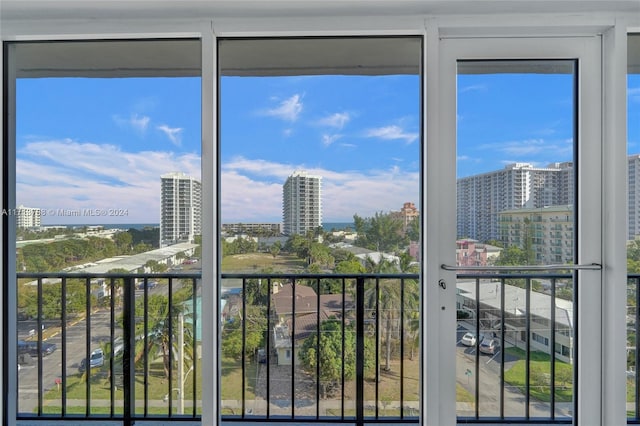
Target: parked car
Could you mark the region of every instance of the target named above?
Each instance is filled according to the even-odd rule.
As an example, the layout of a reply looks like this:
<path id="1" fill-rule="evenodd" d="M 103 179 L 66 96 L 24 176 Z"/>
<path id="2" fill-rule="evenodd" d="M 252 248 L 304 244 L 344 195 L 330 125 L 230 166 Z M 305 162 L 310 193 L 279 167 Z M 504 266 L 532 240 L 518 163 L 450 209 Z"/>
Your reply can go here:
<path id="1" fill-rule="evenodd" d="M 95 368 L 100 367 L 104 365 L 104 352 L 100 349 L 96 349 L 91 353 L 89 362 L 90 368 Z M 81 361 L 79 369 L 82 373 L 86 368 L 86 358 Z"/>
<path id="2" fill-rule="evenodd" d="M 156 281 L 147 281 L 146 283 L 146 287 L 150 289 L 154 288 L 157 286 L 158 282 Z M 143 281 L 138 284 L 138 289 L 140 290 L 144 290 L 145 286 L 145 282 Z"/>
<path id="3" fill-rule="evenodd" d="M 22 340 L 18 340 L 17 345 L 17 353 L 18 355 L 29 354 L 30 352 L 30 348 L 28 343 Z"/>
<path id="4" fill-rule="evenodd" d="M 265 349 L 258 349 L 257 352 L 257 359 L 259 363 L 265 363 L 267 362 L 267 358 Z"/>
<path id="5" fill-rule="evenodd" d="M 23 354 L 28 354 L 33 357 L 38 357 L 38 341 L 27 341 L 29 342 L 22 341 L 18 341 L 18 355 Z M 47 342 L 41 342 L 41 355 L 46 356 L 54 352 L 57 348 L 56 344 Z"/>
<path id="6" fill-rule="evenodd" d="M 499 351 L 500 345 L 498 340 L 496 339 L 490 338 L 487 338 L 483 339 L 479 346 L 479 351 L 483 353 L 493 355 L 497 352 Z"/>
<path id="7" fill-rule="evenodd" d="M 477 342 L 477 339 L 474 333 L 468 332 L 463 335 L 461 339 L 461 343 L 466 346 L 475 346 Z"/>

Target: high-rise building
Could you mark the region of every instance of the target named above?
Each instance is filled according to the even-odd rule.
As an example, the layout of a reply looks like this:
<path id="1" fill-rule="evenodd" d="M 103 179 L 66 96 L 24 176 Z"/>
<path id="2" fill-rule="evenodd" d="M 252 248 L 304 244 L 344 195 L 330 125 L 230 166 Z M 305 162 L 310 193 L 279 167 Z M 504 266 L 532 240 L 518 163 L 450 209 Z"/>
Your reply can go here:
<path id="1" fill-rule="evenodd" d="M 160 246 L 162 247 L 182 242 L 192 242 L 195 235 L 201 234 L 201 182 L 183 173 L 173 172 L 161 176 L 161 201 L 160 224 Z"/>
<path id="2" fill-rule="evenodd" d="M 640 154 L 635 154 L 628 157 L 628 240 L 634 240 L 640 233 Z"/>
<path id="3" fill-rule="evenodd" d="M 521 209 L 504 211 L 499 213 L 500 240 L 504 243 L 506 247 L 515 246 L 522 248 L 529 263 L 544 264 L 559 264 L 574 263 L 574 217 L 572 205 L 545 206 L 541 208 Z"/>
<path id="4" fill-rule="evenodd" d="M 321 177 L 309 175 L 303 171 L 295 171 L 287 180 L 283 186 L 283 234 L 288 235 L 300 234 L 304 235 L 307 231 L 322 226 L 322 206 Z"/>
<path id="5" fill-rule="evenodd" d="M 504 169 L 458 179 L 457 184 L 457 238 L 473 238 L 483 242 L 499 238 L 498 214 L 503 211 L 525 208 L 540 208 L 545 206 L 566 205 L 573 205 L 573 165 L 570 161 L 562 163 L 554 163 L 545 168 L 539 168 L 527 163 L 516 163 L 508 165 Z"/>
<path id="6" fill-rule="evenodd" d="M 41 209 L 37 208 L 32 208 L 21 205 L 16 209 L 16 226 L 19 228 L 24 228 L 41 227 Z"/>

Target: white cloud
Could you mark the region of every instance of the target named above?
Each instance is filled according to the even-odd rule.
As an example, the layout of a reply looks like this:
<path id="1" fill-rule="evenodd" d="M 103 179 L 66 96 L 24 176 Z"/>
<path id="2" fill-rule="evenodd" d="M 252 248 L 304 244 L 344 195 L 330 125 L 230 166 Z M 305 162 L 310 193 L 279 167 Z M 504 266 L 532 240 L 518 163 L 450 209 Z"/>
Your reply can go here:
<path id="1" fill-rule="evenodd" d="M 133 114 L 135 115 L 132 115 L 129 121 L 130 125 L 134 128 L 142 132 L 146 131 L 147 128 L 150 121 L 150 118 L 147 116 L 138 116 L 137 114 Z"/>
<path id="2" fill-rule="evenodd" d="M 547 152 L 552 153 L 557 156 L 559 153 L 566 154 L 571 148 L 571 146 L 554 144 L 547 142 L 543 139 L 527 139 L 520 141 L 510 141 L 485 144 L 480 145 L 479 149 L 483 151 L 497 151 L 509 155 L 519 157 L 526 156 L 530 156 Z"/>
<path id="3" fill-rule="evenodd" d="M 357 148 L 357 145 L 348 143 L 341 143 L 339 146 L 346 148 L 353 149 L 353 148 Z"/>
<path id="4" fill-rule="evenodd" d="M 335 113 L 321 119 L 318 122 L 319 125 L 337 128 L 342 129 L 346 123 L 350 121 L 350 115 L 346 111 L 341 113 Z"/>
<path id="5" fill-rule="evenodd" d="M 342 137 L 342 135 L 338 134 L 328 135 L 330 134 L 323 134 L 322 137 L 322 141 L 323 145 L 328 146 L 332 145 L 333 143 Z"/>
<path id="6" fill-rule="evenodd" d="M 406 132 L 399 126 L 393 125 L 383 127 L 370 129 L 366 133 L 366 137 L 372 137 L 379 138 L 387 140 L 395 140 L 399 139 L 404 140 L 408 143 L 411 143 L 418 139 L 418 133 L 412 133 Z"/>
<path id="7" fill-rule="evenodd" d="M 484 92 L 488 90 L 487 86 L 483 84 L 478 84 L 474 85 L 471 85 L 459 88 L 458 89 L 458 93 L 475 92 Z"/>
<path id="8" fill-rule="evenodd" d="M 95 223 L 105 222 L 136 223 L 158 222 L 160 207 L 160 175 L 172 171 L 180 171 L 200 179 L 201 158 L 193 154 L 177 154 L 159 151 L 127 152 L 114 145 L 76 142 L 68 139 L 35 141 L 27 144 L 19 150 L 16 163 L 17 171 L 16 194 L 18 204 L 47 209 L 127 209 L 127 215 L 119 217 L 52 217 L 45 219 L 45 223 Z"/>
<path id="9" fill-rule="evenodd" d="M 112 117 L 115 123 L 119 126 L 123 128 L 132 128 L 137 132 L 141 134 L 145 133 L 151 120 L 150 117 L 136 114 L 132 114 L 128 119 L 118 115 L 115 115 Z"/>
<path id="10" fill-rule="evenodd" d="M 48 209 L 124 209 L 129 213 L 123 217 L 48 217 L 44 223 L 158 223 L 160 208 L 160 176 L 171 171 L 181 171 L 200 180 L 201 160 L 199 155 L 156 151 L 128 152 L 114 145 L 77 142 L 69 139 L 33 141 L 20 148 L 17 158 L 17 202 L 27 206 Z M 404 202 L 417 200 L 419 192 L 419 172 L 396 167 L 385 170 L 356 171 L 342 172 L 300 164 L 290 164 L 237 157 L 223 164 L 221 173 L 222 195 L 222 217 L 224 221 L 269 221 L 280 222 L 282 217 L 282 185 L 293 171 L 299 169 L 323 177 L 323 207 L 325 220 L 351 220 L 354 214 L 370 216 L 379 211 L 398 210 Z"/>
<path id="11" fill-rule="evenodd" d="M 295 122 L 297 119 L 303 108 L 303 104 L 301 101 L 302 95 L 296 94 L 289 98 L 284 100 L 280 102 L 279 106 L 271 109 L 264 110 L 263 113 L 264 115 L 276 117 L 286 121 Z"/>
<path id="12" fill-rule="evenodd" d="M 174 145 L 179 146 L 181 145 L 181 134 L 183 130 L 182 128 L 171 128 L 165 124 L 157 126 L 157 129 L 163 132 L 170 140 Z"/>
<path id="13" fill-rule="evenodd" d="M 312 167 L 302 164 L 284 164 L 262 160 L 253 160 L 239 157 L 222 165 L 222 220 L 228 222 L 256 220 L 282 221 L 282 186 L 290 174 L 295 170 L 305 170 L 310 174 L 322 176 L 323 214 L 325 221 L 340 220 L 350 221 L 355 213 L 361 216 L 372 216 L 375 212 L 397 210 L 407 201 L 417 201 L 419 194 L 419 172 L 407 171 L 397 166 L 384 170 L 338 172 L 333 170 Z"/>

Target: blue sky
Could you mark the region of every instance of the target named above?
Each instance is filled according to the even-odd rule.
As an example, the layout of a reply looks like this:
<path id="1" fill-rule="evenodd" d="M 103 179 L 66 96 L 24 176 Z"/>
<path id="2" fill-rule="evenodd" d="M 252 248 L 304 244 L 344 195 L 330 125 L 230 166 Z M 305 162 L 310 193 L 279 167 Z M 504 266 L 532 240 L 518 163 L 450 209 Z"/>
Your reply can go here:
<path id="1" fill-rule="evenodd" d="M 281 185 L 295 169 L 323 176 L 324 222 L 350 221 L 355 213 L 367 217 L 378 211 L 398 210 L 405 201 L 419 202 L 419 89 L 417 76 L 314 76 L 306 77 L 225 77 L 222 82 L 221 153 L 222 221 L 281 221 Z M 17 85 L 17 204 L 46 209 L 126 209 L 126 217 L 45 217 L 43 223 L 158 223 L 160 174 L 176 170 L 200 178 L 200 79 L 194 78 L 64 79 L 21 79 Z M 458 177 L 499 169 L 512 162 L 529 162 L 539 166 L 571 159 L 571 119 L 572 85 L 569 75 L 512 75 L 460 75 L 458 82 Z M 629 153 L 640 152 L 640 121 L 632 118 L 640 116 L 640 76 L 630 76 L 628 85 L 629 119 Z"/>
<path id="2" fill-rule="evenodd" d="M 500 169 L 506 165 L 517 162 L 530 163 L 541 168 L 553 162 L 573 161 L 573 113 L 574 107 L 573 76 L 569 74 L 498 74 L 476 75 L 458 75 L 458 126 L 457 177 L 464 177 Z"/>

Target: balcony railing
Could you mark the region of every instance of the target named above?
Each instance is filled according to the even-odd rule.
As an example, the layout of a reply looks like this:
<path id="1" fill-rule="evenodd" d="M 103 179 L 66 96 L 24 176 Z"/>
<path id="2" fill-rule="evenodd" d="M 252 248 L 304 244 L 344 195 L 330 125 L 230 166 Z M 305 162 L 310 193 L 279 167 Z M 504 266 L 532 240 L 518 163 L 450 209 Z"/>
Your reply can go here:
<path id="1" fill-rule="evenodd" d="M 417 423 L 419 418 L 420 276 L 412 274 L 222 274 L 221 278 L 220 410 L 225 421 L 242 423 L 269 421 L 291 422 L 382 423 Z M 129 426 L 138 420 L 199 421 L 201 413 L 201 274 L 185 273 L 140 274 L 20 273 L 18 336 L 18 418 L 32 421 L 113 420 Z M 573 360 L 576 343 L 574 337 L 573 274 L 466 274 L 458 274 L 457 414 L 464 423 L 571 423 L 574 386 Z M 634 345 L 629 344 L 628 380 L 629 396 L 627 407 L 630 423 L 638 423 L 640 410 L 636 369 L 640 361 Z M 629 337 L 634 343 L 640 327 L 638 317 L 640 275 L 629 275 Z M 480 350 L 481 336 L 496 343 L 496 349 Z M 462 339 L 468 332 L 475 336 L 473 343 Z"/>
<path id="2" fill-rule="evenodd" d="M 223 418 L 229 421 L 287 420 L 297 422 L 330 421 L 352 423 L 398 421 L 404 423 L 417 423 L 419 411 L 419 276 L 411 274 L 374 274 L 342 275 L 313 274 L 301 275 L 270 275 L 223 274 L 222 288 L 229 289 L 223 311 L 221 399 Z M 242 335 L 242 350 L 234 348 L 235 335 Z"/>
<path id="3" fill-rule="evenodd" d="M 20 273 L 18 299 L 18 419 L 51 421 L 69 419 L 119 420 L 130 426 L 137 419 L 198 419 L 201 412 L 200 354 L 200 274 L 179 273 L 140 274 Z"/>

